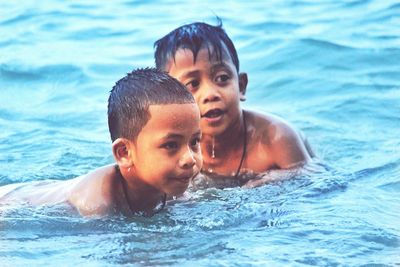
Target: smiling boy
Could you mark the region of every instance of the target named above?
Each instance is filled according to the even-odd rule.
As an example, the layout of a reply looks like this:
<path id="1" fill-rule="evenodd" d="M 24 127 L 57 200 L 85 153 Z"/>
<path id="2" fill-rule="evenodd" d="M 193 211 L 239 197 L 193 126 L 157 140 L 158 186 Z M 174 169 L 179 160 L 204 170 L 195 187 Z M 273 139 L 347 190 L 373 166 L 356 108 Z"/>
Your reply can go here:
<path id="1" fill-rule="evenodd" d="M 201 115 L 200 125 L 203 135 L 201 141 L 203 157 L 203 173 L 216 180 L 228 177 L 237 181 L 241 175 L 250 172 L 260 173 L 273 169 L 288 169 L 303 165 L 309 161 L 313 153 L 308 145 L 292 127 L 282 119 L 270 114 L 262 114 L 242 109 L 239 101 L 244 101 L 248 79 L 247 74 L 239 71 L 239 60 L 233 43 L 222 28 L 222 23 L 216 27 L 205 23 L 193 23 L 181 26 L 155 42 L 155 57 L 156 67 L 167 72 L 186 86 L 194 97 L 200 109 Z"/>
<path id="2" fill-rule="evenodd" d="M 200 116 L 198 108 L 192 96 L 182 84 L 165 73 L 154 69 L 139 69 L 132 72 L 117 82 L 111 91 L 108 103 L 108 119 L 109 129 L 112 141 L 112 151 L 117 164 L 103 167 L 85 175 L 70 180 L 60 181 L 46 181 L 7 185 L 0 188 L 0 206 L 18 203 L 33 205 L 66 204 L 73 207 L 82 215 L 103 215 L 122 214 L 129 216 L 138 213 L 146 215 L 152 215 L 164 206 L 167 196 L 176 196 L 182 194 L 187 188 L 191 179 L 199 173 L 202 165 L 202 160 L 199 142 L 201 137 L 199 125 Z"/>

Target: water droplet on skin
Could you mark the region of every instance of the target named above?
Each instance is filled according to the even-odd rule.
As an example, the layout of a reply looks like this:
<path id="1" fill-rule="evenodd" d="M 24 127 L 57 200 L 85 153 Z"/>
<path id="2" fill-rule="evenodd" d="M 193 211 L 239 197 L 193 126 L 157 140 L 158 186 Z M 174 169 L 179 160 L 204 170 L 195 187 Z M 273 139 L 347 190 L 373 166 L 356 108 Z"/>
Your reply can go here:
<path id="1" fill-rule="evenodd" d="M 213 135 L 212 146 L 212 155 L 211 156 L 213 160 L 216 156 L 215 155 L 215 138 Z"/>

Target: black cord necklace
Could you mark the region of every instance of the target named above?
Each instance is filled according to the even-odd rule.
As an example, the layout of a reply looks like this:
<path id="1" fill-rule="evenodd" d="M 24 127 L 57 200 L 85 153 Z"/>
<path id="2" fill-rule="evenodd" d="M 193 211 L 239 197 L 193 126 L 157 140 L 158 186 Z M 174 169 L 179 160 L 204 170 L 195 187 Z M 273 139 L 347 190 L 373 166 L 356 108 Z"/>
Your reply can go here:
<path id="1" fill-rule="evenodd" d="M 123 178 L 118 165 L 115 165 L 115 168 L 121 181 L 121 185 L 123 190 L 124 197 L 128 205 L 128 207 L 132 214 L 135 214 L 134 209 L 132 208 L 127 196 L 129 196 L 128 195 L 125 184 L 126 181 Z M 160 212 L 165 207 L 166 203 L 167 194 L 164 193 L 161 202 L 161 206 L 153 211 L 150 215 L 151 216 L 155 214 Z"/>
<path id="2" fill-rule="evenodd" d="M 237 170 L 235 175 L 235 179 L 238 178 L 240 171 L 242 167 L 243 162 L 245 158 L 247 150 L 247 127 L 245 114 L 244 109 L 242 112 L 244 128 L 243 148 L 242 153 L 241 159 Z"/>
<path id="3" fill-rule="evenodd" d="M 247 127 L 245 114 L 244 110 L 242 111 L 243 119 L 244 130 L 243 139 L 243 148 L 241 157 L 240 162 L 238 166 L 237 170 L 234 176 L 236 180 L 236 178 L 238 178 L 241 169 L 245 158 L 246 157 L 247 147 Z M 204 171 L 203 169 L 203 172 L 212 174 L 212 171 Z"/>

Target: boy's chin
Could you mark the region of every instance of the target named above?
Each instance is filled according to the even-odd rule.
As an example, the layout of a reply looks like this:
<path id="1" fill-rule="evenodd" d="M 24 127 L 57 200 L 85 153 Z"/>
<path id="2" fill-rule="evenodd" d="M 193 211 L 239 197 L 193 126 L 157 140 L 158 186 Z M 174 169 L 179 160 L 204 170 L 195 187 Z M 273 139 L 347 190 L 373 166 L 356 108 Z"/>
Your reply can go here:
<path id="1" fill-rule="evenodd" d="M 202 134 L 204 135 L 217 136 L 221 134 L 226 130 L 227 126 L 223 124 L 212 126 L 213 125 L 202 124 L 201 126 Z"/>
<path id="2" fill-rule="evenodd" d="M 218 136 L 222 135 L 225 131 L 225 129 L 217 128 L 219 129 L 211 129 L 207 131 L 203 131 L 202 133 L 203 135 L 212 136 Z"/>

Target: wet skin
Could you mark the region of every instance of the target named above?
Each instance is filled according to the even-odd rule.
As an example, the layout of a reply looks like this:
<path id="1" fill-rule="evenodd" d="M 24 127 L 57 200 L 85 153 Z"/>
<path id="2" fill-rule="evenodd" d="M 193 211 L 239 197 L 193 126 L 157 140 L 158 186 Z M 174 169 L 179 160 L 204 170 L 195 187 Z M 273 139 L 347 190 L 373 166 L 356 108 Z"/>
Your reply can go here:
<path id="1" fill-rule="evenodd" d="M 224 46 L 221 60 L 214 55 L 212 48 L 203 47 L 199 52 L 194 62 L 193 52 L 187 49 L 179 48 L 172 59 L 166 64 L 166 71 L 185 85 L 193 95 L 200 109 L 201 115 L 200 125 L 203 133 L 201 144 L 203 155 L 203 170 L 210 170 L 221 175 L 230 176 L 236 172 L 243 152 L 244 126 L 242 110 L 240 106 L 240 101 L 245 99 L 247 83 L 247 74 L 238 72 Z M 281 169 L 290 168 L 307 162 L 310 158 L 303 141 L 298 134 L 288 123 L 277 117 L 267 114 L 262 114 L 250 111 L 245 111 L 247 126 L 246 132 L 247 140 L 246 155 L 243 166 L 242 172 L 250 171 L 260 173 L 272 169 Z M 211 157 L 214 152 L 215 157 Z"/>
<path id="2" fill-rule="evenodd" d="M 199 126 L 200 115 L 198 109 L 195 104 L 171 104 L 167 105 L 152 105 L 149 107 L 150 119 L 140 132 L 135 142 L 130 147 L 130 156 L 132 160 L 131 174 L 125 177 L 129 185 L 139 179 L 151 187 L 161 192 L 171 195 L 178 195 L 183 193 L 186 189 L 189 183 L 190 179 L 200 171 L 202 163 L 200 144 L 201 133 Z"/>

